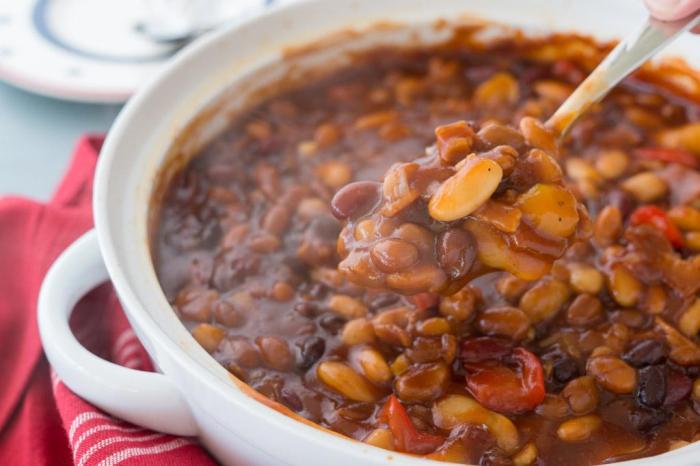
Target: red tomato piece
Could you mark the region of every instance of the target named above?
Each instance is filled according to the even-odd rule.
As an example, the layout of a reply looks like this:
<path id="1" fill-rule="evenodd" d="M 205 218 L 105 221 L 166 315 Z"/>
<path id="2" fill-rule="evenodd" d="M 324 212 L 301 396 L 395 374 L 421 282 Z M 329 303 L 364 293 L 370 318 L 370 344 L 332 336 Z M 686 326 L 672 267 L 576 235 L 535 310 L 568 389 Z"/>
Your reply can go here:
<path id="1" fill-rule="evenodd" d="M 466 384 L 468 389 L 477 401 L 488 409 L 507 414 L 517 414 L 532 410 L 544 400 L 545 394 L 544 376 L 542 366 L 537 356 L 521 347 L 513 349 L 506 362 L 511 364 L 491 364 L 485 363 L 468 365 L 467 369 Z"/>
<path id="2" fill-rule="evenodd" d="M 644 147 L 635 149 L 634 154 L 641 158 L 673 163 L 678 163 L 693 168 L 697 168 L 699 164 L 698 158 L 691 153 L 687 151 L 680 149 L 656 147 Z"/>
<path id="3" fill-rule="evenodd" d="M 380 418 L 385 418 L 390 430 L 391 430 L 396 448 L 400 451 L 416 454 L 425 454 L 433 452 L 443 444 L 445 439 L 440 436 L 418 431 L 409 416 L 406 410 L 395 395 L 392 394 L 387 401 L 380 414 Z"/>
<path id="4" fill-rule="evenodd" d="M 674 247 L 681 248 L 684 243 L 683 237 L 679 230 L 669 218 L 665 211 L 658 207 L 651 205 L 638 207 L 630 216 L 630 223 L 633 225 L 649 225 L 661 230 Z"/>

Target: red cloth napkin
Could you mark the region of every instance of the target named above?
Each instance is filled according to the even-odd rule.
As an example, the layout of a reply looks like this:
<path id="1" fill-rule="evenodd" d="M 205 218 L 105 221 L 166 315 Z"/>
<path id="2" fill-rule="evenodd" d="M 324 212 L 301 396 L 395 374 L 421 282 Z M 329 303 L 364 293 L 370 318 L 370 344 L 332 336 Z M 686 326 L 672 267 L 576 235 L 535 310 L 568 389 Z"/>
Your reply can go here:
<path id="1" fill-rule="evenodd" d="M 36 301 L 42 280 L 52 262 L 69 244 L 92 226 L 91 203 L 93 173 L 102 141 L 102 137 L 85 137 L 78 142 L 70 167 L 52 200 L 47 205 L 19 198 L 0 199 L 0 349 L 0 465 L 74 465 L 85 466 L 188 465 L 203 466 L 216 464 L 193 439 L 176 437 L 142 429 L 111 417 L 73 394 L 51 370 L 42 352 L 36 321 Z M 74 312 L 71 323 L 77 337 L 94 353 L 128 367 L 153 371 L 149 358 L 130 328 L 111 287 L 105 285 L 84 298 Z"/>

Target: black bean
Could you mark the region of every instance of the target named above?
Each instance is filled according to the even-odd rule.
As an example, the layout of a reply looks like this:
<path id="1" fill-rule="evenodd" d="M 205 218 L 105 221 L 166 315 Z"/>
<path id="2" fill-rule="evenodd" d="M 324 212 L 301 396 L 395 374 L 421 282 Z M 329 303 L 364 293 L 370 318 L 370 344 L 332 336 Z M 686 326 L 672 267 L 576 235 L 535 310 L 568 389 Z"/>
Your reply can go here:
<path id="1" fill-rule="evenodd" d="M 668 355 L 668 350 L 665 344 L 659 340 L 647 339 L 639 342 L 635 345 L 623 355 L 623 359 L 631 365 L 637 368 L 664 363 Z"/>
<path id="2" fill-rule="evenodd" d="M 313 335 L 306 338 L 298 344 L 299 350 L 297 361 L 297 367 L 302 370 L 306 371 L 317 361 L 322 357 L 325 351 L 325 340 L 318 336 Z"/>
<path id="3" fill-rule="evenodd" d="M 459 228 L 453 228 L 439 234 L 437 245 L 437 255 L 438 261 L 441 267 L 451 279 L 455 280 L 465 276 L 471 268 L 475 260 L 476 254 L 476 249 L 475 242 L 470 233 Z"/>
<path id="4" fill-rule="evenodd" d="M 570 358 L 561 358 L 554 362 L 552 370 L 553 376 L 555 380 L 561 383 L 565 383 L 575 378 L 579 375 L 579 370 L 578 366 L 574 360 Z"/>
<path id="5" fill-rule="evenodd" d="M 295 312 L 305 317 L 310 318 L 314 317 L 320 312 L 320 308 L 318 304 L 314 302 L 310 301 L 302 301 L 295 303 L 293 308 Z"/>
<path id="6" fill-rule="evenodd" d="M 666 397 L 666 391 L 667 385 L 666 380 L 666 376 L 663 365 L 654 365 L 640 369 L 638 375 L 638 385 L 635 395 L 639 403 L 652 408 L 660 407 L 663 404 Z"/>
<path id="7" fill-rule="evenodd" d="M 319 320 L 319 325 L 327 331 L 332 334 L 337 334 L 344 325 L 347 320 L 333 313 L 325 313 Z"/>
<path id="8" fill-rule="evenodd" d="M 336 192 L 331 202 L 331 210 L 334 216 L 341 220 L 352 218 L 358 218 L 372 210 L 377 204 L 381 198 L 380 189 L 382 184 L 370 181 L 358 181 L 347 185 Z"/>
<path id="9" fill-rule="evenodd" d="M 638 406 L 629 413 L 629 421 L 636 430 L 643 432 L 647 432 L 664 423 L 669 418 L 671 413 L 666 410 L 652 409 L 644 407 Z"/>
<path id="10" fill-rule="evenodd" d="M 395 303 L 398 301 L 399 297 L 397 294 L 389 293 L 381 293 L 373 296 L 369 299 L 369 307 L 373 310 L 377 310 L 386 307 Z"/>
<path id="11" fill-rule="evenodd" d="M 666 396 L 664 401 L 664 405 L 669 406 L 673 405 L 681 401 L 690 395 L 693 383 L 691 379 L 684 374 L 679 370 L 673 369 L 667 366 L 666 371 L 666 379 L 667 385 Z"/>

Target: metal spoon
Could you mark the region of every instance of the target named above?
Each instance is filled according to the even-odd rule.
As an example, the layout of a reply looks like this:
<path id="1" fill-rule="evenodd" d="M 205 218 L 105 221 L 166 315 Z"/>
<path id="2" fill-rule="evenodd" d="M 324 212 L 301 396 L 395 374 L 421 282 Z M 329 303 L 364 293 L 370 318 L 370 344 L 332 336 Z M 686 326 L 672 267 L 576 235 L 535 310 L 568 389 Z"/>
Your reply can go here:
<path id="1" fill-rule="evenodd" d="M 700 11 L 688 17 L 674 22 L 665 22 L 650 18 L 646 20 L 640 29 L 619 43 L 591 73 L 574 91 L 549 119 L 546 124 L 559 135 L 563 136 L 571 125 L 592 105 L 607 95 L 612 89 L 616 85 L 654 55 L 673 41 L 676 37 L 700 24 Z"/>

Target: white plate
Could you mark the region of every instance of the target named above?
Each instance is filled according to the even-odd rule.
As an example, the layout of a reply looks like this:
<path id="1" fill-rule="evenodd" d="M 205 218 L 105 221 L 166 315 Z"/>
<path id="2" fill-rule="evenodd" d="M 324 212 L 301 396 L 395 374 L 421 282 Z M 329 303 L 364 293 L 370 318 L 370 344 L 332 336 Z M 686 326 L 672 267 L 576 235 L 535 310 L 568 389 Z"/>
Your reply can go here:
<path id="1" fill-rule="evenodd" d="M 177 49 L 173 46 L 154 43 L 136 30 L 136 25 L 149 15 L 148 2 L 143 0 L 0 0 L 0 78 L 16 86 L 32 92 L 63 99 L 87 102 L 117 103 L 126 101 L 135 91 L 157 73 Z M 232 6 L 242 13 L 249 12 L 252 7 L 273 3 L 269 0 L 228 0 L 220 3 L 229 10 Z"/>

